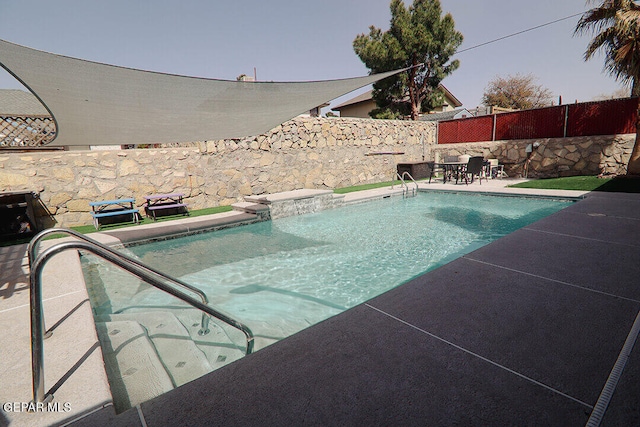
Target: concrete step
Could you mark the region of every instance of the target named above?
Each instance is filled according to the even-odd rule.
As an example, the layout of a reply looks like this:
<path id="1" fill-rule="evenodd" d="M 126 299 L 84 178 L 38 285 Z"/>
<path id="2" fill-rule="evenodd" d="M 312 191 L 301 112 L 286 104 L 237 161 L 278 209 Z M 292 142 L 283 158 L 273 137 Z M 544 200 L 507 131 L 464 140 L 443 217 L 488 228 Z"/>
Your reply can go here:
<path id="1" fill-rule="evenodd" d="M 202 312 L 196 309 L 184 306 L 180 307 L 173 307 L 165 306 L 155 310 L 150 307 L 141 306 L 128 309 L 125 313 L 133 318 L 144 312 L 148 313 L 156 311 L 170 313 L 177 317 L 187 332 L 190 338 L 205 355 L 213 371 L 214 370 L 243 357 L 246 349 L 246 339 L 242 332 L 216 319 L 210 319 L 209 326 L 209 333 L 205 335 L 200 335 Z M 99 319 L 110 319 L 108 315 L 98 316 Z M 112 316 L 123 316 L 124 314 L 110 315 Z M 165 303 L 161 300 L 158 305 Z"/>
<path id="2" fill-rule="evenodd" d="M 246 340 L 244 334 L 236 329 L 218 320 L 211 319 L 209 323 L 209 333 L 205 335 L 198 335 L 201 328 L 201 311 L 192 309 L 186 309 L 184 310 L 176 310 L 175 314 L 188 331 L 191 338 L 206 356 L 210 364 L 214 370 L 241 358 L 245 355 L 246 347 Z"/>
<path id="3" fill-rule="evenodd" d="M 251 214 L 259 215 L 269 211 L 268 205 L 262 203 L 256 202 L 251 202 L 248 201 L 244 202 L 238 202 L 231 205 L 235 211 L 243 212 Z"/>
<path id="4" fill-rule="evenodd" d="M 96 322 L 96 327 L 102 346 L 102 351 L 115 407 L 117 412 L 123 411 L 162 394 L 174 388 L 173 383 L 158 356 L 154 347 L 145 330 L 137 321 L 110 321 L 108 322 Z"/>
<path id="5" fill-rule="evenodd" d="M 144 327 L 160 359 L 171 379 L 175 387 L 180 386 L 212 371 L 212 367 L 204 353 L 192 339 L 187 329 L 173 313 L 166 311 L 147 311 L 143 312 L 135 312 L 107 315 L 102 317 L 110 321 L 135 321 Z"/>

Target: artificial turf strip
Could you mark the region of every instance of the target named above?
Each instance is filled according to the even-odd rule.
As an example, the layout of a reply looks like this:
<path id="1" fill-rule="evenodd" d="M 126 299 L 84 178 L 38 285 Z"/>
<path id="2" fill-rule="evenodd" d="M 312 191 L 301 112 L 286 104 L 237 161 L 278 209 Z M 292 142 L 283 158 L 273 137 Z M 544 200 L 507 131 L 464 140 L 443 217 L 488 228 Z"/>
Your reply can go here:
<path id="1" fill-rule="evenodd" d="M 613 178 L 600 178 L 596 176 L 574 176 L 569 177 L 542 179 L 533 180 L 522 183 L 511 185 L 510 187 L 524 188 L 547 189 L 593 191 L 618 192 L 636 193 L 640 192 L 640 178 L 620 176 Z"/>
<path id="2" fill-rule="evenodd" d="M 401 184 L 401 181 L 392 181 L 394 182 L 388 181 L 390 182 L 385 182 L 369 184 L 359 185 L 358 186 L 346 187 L 334 189 L 334 193 L 339 194 L 344 194 L 352 192 L 367 190 L 384 187 L 389 187 L 392 185 L 397 185 Z"/>
<path id="3" fill-rule="evenodd" d="M 103 231 L 129 227 L 141 224 L 149 224 L 156 223 L 178 219 L 187 218 L 187 216 L 180 214 L 175 215 L 170 215 L 159 217 L 154 221 L 148 217 L 144 217 L 136 224 L 132 222 L 102 225 L 99 231 Z M 231 211 L 233 208 L 230 206 L 220 206 L 216 207 L 196 210 L 189 210 L 189 217 L 195 217 L 214 214 Z M 80 233 L 85 234 L 97 231 L 93 225 L 83 225 L 70 228 Z"/>
<path id="4" fill-rule="evenodd" d="M 575 176 L 571 177 L 552 178 L 544 179 L 537 179 L 517 184 L 511 185 L 508 187 L 524 188 L 547 189 L 572 190 L 591 191 L 596 189 L 611 180 L 610 178 L 599 178 L 596 176 Z"/>
<path id="5" fill-rule="evenodd" d="M 160 217 L 155 221 L 146 217 L 141 218 L 138 224 L 131 222 L 111 224 L 106 224 L 101 226 L 100 231 L 104 231 L 130 227 L 136 226 L 140 224 L 148 224 L 186 218 L 188 218 L 181 214 L 176 215 L 171 215 Z M 189 217 L 195 217 L 214 214 L 231 211 L 233 208 L 230 206 L 217 206 L 219 207 L 208 208 L 197 210 L 189 210 Z M 30 236 L 24 238 L 4 241 L 0 241 L 0 247 L 8 246 L 17 244 L 28 243 L 34 236 Z M 73 230 L 82 234 L 92 233 L 97 231 L 93 225 L 83 225 L 81 226 L 68 227 Z M 65 234 L 52 234 L 45 237 L 44 240 L 66 237 L 68 236 Z"/>

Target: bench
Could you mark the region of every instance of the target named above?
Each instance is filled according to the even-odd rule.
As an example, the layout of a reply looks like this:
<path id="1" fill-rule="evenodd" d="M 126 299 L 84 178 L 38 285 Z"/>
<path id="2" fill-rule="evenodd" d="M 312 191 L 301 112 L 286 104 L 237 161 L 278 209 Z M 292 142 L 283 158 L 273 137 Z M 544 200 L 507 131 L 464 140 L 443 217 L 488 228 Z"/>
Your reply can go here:
<path id="1" fill-rule="evenodd" d="M 99 230 L 101 225 L 100 222 L 100 218 L 113 217 L 124 215 L 132 215 L 132 220 L 137 224 L 139 221 L 139 210 L 133 206 L 136 199 L 130 198 L 112 200 L 89 202 L 92 209 L 91 214 L 94 220 L 94 225 L 97 230 Z"/>
<path id="2" fill-rule="evenodd" d="M 175 210 L 176 212 L 180 212 L 184 215 L 189 215 L 187 206 L 183 201 L 184 194 L 180 193 L 173 193 L 169 194 L 157 194 L 145 196 L 146 201 L 145 210 L 147 217 L 151 217 L 154 221 L 157 220 L 157 212 Z"/>

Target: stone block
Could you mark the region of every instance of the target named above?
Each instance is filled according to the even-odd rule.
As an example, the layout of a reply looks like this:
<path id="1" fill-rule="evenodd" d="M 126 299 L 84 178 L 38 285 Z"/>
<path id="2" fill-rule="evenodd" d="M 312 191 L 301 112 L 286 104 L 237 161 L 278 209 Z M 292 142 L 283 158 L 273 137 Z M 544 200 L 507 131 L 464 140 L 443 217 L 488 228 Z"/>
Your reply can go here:
<path id="1" fill-rule="evenodd" d="M 7 189 L 19 187 L 24 187 L 28 185 L 30 181 L 27 176 L 23 174 L 10 172 L 0 171 L 0 189 Z"/>
<path id="2" fill-rule="evenodd" d="M 561 158 L 565 157 L 568 153 L 568 151 L 566 149 L 562 148 L 558 148 L 553 150 L 554 155 L 560 158 Z"/>
<path id="3" fill-rule="evenodd" d="M 104 194 L 115 189 L 118 185 L 116 181 L 114 180 L 105 181 L 103 180 L 95 180 L 94 183 L 97 188 L 99 192 L 99 194 Z"/>
<path id="4" fill-rule="evenodd" d="M 598 164 L 602 158 L 602 155 L 600 154 L 593 154 L 587 158 L 591 162 Z"/>
<path id="5" fill-rule="evenodd" d="M 65 204 L 73 198 L 74 197 L 70 194 L 64 192 L 60 192 L 52 195 L 48 203 L 54 206 L 61 206 Z"/>
<path id="6" fill-rule="evenodd" d="M 261 168 L 262 167 L 269 166 L 273 164 L 275 160 L 275 156 L 273 154 L 269 153 L 265 153 L 261 156 L 259 164 Z"/>
<path id="7" fill-rule="evenodd" d="M 556 163 L 556 159 L 554 158 L 544 157 L 546 158 L 543 158 L 540 164 L 542 168 L 546 168 Z"/>
<path id="8" fill-rule="evenodd" d="M 82 199 L 71 199 L 66 203 L 66 207 L 69 212 L 89 212 L 91 209 L 89 204 L 90 200 Z"/>
<path id="9" fill-rule="evenodd" d="M 506 154 L 507 159 L 511 162 L 515 162 L 521 158 L 519 151 L 517 148 L 512 148 L 507 151 L 507 156 Z"/>
<path id="10" fill-rule="evenodd" d="M 73 169 L 69 167 L 54 167 L 51 171 L 52 176 L 56 178 L 57 179 L 64 181 L 71 181 L 75 179 L 75 173 Z"/>
<path id="11" fill-rule="evenodd" d="M 253 191 L 251 186 L 249 182 L 244 182 L 238 189 L 239 194 L 243 196 L 247 196 L 252 195 Z"/>
<path id="12" fill-rule="evenodd" d="M 118 174 L 121 176 L 136 175 L 140 173 L 140 167 L 136 161 L 129 159 L 122 159 L 118 167 Z"/>
<path id="13" fill-rule="evenodd" d="M 104 179 L 115 180 L 116 178 L 116 173 L 114 169 L 104 169 L 100 168 L 102 169 L 94 169 L 86 170 L 86 173 L 90 176 L 92 176 L 99 179 Z"/>
<path id="14" fill-rule="evenodd" d="M 607 145 L 602 148 L 602 152 L 604 156 L 608 157 L 613 155 L 615 150 L 615 146 L 613 145 Z"/>
<path id="15" fill-rule="evenodd" d="M 581 159 L 581 154 L 577 152 L 569 152 L 569 153 L 565 155 L 565 159 L 569 160 L 573 162 L 576 162 Z"/>
<path id="16" fill-rule="evenodd" d="M 573 167 L 575 171 L 580 172 L 584 171 L 588 164 L 584 159 L 579 159 L 581 160 L 577 161 Z"/>

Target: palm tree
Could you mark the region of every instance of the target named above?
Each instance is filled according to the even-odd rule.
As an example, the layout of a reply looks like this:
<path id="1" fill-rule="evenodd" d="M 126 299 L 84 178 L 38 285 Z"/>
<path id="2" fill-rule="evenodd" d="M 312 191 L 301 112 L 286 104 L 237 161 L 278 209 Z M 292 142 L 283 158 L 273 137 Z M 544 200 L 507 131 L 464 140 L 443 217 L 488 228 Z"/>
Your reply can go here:
<path id="1" fill-rule="evenodd" d="M 575 33 L 580 34 L 587 32 L 596 34 L 588 46 L 584 56 L 585 60 L 591 59 L 597 52 L 602 51 L 605 55 L 605 69 L 618 80 L 631 86 L 631 96 L 640 96 L 640 6 L 634 0 L 603 0 L 599 6 L 585 12 L 576 26 Z M 636 139 L 627 168 L 627 175 L 640 175 L 640 106 L 639 106 L 636 123 Z"/>

